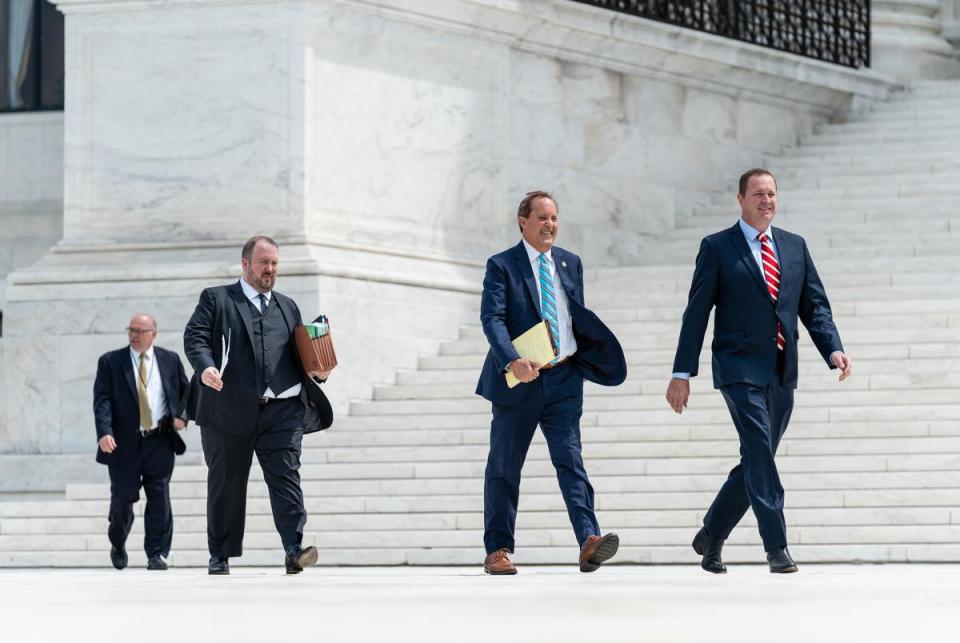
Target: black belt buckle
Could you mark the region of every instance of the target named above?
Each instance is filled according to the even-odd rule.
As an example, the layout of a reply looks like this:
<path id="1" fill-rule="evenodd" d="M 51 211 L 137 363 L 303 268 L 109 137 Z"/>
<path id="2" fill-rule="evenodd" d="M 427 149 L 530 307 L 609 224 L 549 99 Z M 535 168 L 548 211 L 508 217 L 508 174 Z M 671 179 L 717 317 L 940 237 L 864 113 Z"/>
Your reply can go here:
<path id="1" fill-rule="evenodd" d="M 262 397 L 257 399 L 260 406 L 264 406 L 268 404 L 272 401 L 276 401 L 276 398 Z"/>

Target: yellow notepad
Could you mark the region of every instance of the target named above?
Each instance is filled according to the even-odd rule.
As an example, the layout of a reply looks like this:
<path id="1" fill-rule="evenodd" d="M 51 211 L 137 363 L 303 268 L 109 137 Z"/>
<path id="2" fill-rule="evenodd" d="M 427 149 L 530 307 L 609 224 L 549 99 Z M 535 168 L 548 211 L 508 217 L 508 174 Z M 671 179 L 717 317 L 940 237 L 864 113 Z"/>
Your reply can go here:
<path id="1" fill-rule="evenodd" d="M 546 321 L 537 324 L 511 342 L 521 358 L 531 360 L 543 366 L 553 360 L 556 356 L 551 342 L 549 328 Z M 509 369 L 505 374 L 508 389 L 514 387 L 520 382 Z"/>

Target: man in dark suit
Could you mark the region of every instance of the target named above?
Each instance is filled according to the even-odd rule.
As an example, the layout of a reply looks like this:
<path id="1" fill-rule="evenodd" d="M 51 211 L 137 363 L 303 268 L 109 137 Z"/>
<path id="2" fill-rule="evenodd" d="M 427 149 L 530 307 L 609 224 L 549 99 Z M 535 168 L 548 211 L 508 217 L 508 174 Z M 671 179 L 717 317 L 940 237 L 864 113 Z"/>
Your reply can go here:
<path id="1" fill-rule="evenodd" d="M 268 237 L 256 236 L 244 245 L 241 258 L 242 278 L 234 285 L 205 288 L 184 332 L 185 354 L 200 378 L 196 415 L 208 470 L 207 522 L 210 559 L 207 572 L 212 575 L 229 574 L 229 558 L 242 555 L 247 481 L 254 452 L 258 457 L 268 489 L 275 525 L 283 545 L 287 574 L 295 574 L 318 561 L 316 547 L 301 547 L 303 530 L 307 518 L 299 476 L 302 435 L 307 432 L 323 429 L 332 424 L 332 411 L 318 383 L 329 375 L 325 372 L 304 374 L 293 338 L 294 328 L 302 323 L 300 310 L 293 300 L 273 290 L 278 270 L 278 244 Z"/>
<path id="2" fill-rule="evenodd" d="M 827 296 L 803 238 L 770 225 L 776 213 L 776 182 L 770 171 L 752 168 L 741 177 L 737 197 L 742 211 L 740 220 L 730 228 L 702 239 L 679 339 L 667 401 L 678 415 L 688 405 L 690 376 L 697 376 L 699 357 L 711 309 L 715 308 L 712 365 L 714 387 L 720 389 L 739 435 L 741 460 L 729 475 L 704 518 L 704 526 L 696 535 L 692 546 L 702 558 L 701 567 L 716 574 L 727 571 L 721 557 L 722 544 L 750 506 L 754 511 L 771 572 L 786 573 L 798 571 L 787 549 L 786 527 L 783 513 L 784 495 L 774 458 L 792 412 L 798 369 L 798 319 L 803 322 L 815 345 L 831 369 L 840 368 L 840 382 L 850 376 L 853 360 L 844 352 Z"/>
<path id="3" fill-rule="evenodd" d="M 185 412 L 188 384 L 179 356 L 175 353 L 153 345 L 157 331 L 156 321 L 148 315 L 138 314 L 133 317 L 128 328 L 129 346 L 102 355 L 99 360 L 94 387 L 94 413 L 98 442 L 97 461 L 108 466 L 111 485 L 108 534 L 111 544 L 111 561 L 116 569 L 127 567 L 128 558 L 125 546 L 134 518 L 132 505 L 139 500 L 139 491 L 142 485 L 146 498 L 144 517 L 144 546 L 150 570 L 166 570 L 173 530 L 169 485 L 174 466 L 175 455 L 183 454 L 185 446 L 177 432 L 185 428 Z"/>
<path id="4" fill-rule="evenodd" d="M 626 362 L 619 343 L 611 331 L 584 305 L 583 269 L 579 256 L 554 246 L 559 226 L 557 201 L 546 191 L 529 192 L 520 203 L 517 221 L 523 238 L 519 244 L 488 259 L 481 303 L 481 322 L 490 346 L 475 393 L 492 402 L 491 442 L 485 474 L 484 498 L 486 573 L 497 575 L 516 574 L 516 568 L 508 556 L 514 552 L 514 533 L 522 466 L 538 423 L 543 431 L 580 550 L 580 571 L 592 572 L 616 553 L 620 542 L 616 533 L 602 535 L 594 511 L 594 492 L 582 462 L 579 420 L 582 414 L 583 379 L 610 386 L 621 384 L 626 376 Z M 540 323 L 547 322 L 556 358 L 545 365 L 521 357 L 510 341 Z M 506 385 L 505 372 L 510 371 L 522 382 L 511 389 Z"/>

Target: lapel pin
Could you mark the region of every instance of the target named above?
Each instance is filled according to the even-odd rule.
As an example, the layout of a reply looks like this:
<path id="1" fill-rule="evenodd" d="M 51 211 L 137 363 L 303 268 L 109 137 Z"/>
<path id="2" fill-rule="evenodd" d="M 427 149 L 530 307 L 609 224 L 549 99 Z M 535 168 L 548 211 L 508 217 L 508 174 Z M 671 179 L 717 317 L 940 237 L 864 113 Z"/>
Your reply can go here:
<path id="1" fill-rule="evenodd" d="M 565 268 L 567 265 L 568 264 L 564 261 L 561 261 L 561 266 Z"/>

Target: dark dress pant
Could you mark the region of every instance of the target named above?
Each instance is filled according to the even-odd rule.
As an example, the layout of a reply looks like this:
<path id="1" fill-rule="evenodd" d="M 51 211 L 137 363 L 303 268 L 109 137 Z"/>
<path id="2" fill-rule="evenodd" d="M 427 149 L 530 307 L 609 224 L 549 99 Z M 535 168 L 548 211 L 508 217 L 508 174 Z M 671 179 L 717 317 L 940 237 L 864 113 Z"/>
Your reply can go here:
<path id="1" fill-rule="evenodd" d="M 307 518 L 299 474 L 303 429 L 304 407 L 298 396 L 260 406 L 255 430 L 249 434 L 229 434 L 205 427 L 201 427 L 201 441 L 208 470 L 207 485 L 207 520 L 208 546 L 211 556 L 226 558 L 241 556 L 245 524 L 247 487 L 253 454 L 257 455 L 268 490 L 275 526 L 285 550 L 292 545 L 301 543 L 303 530 Z"/>
<path id="2" fill-rule="evenodd" d="M 108 519 L 108 538 L 114 547 L 123 550 L 134 520 L 133 504 L 139 500 L 139 491 L 142 486 L 146 500 L 144 515 L 144 550 L 148 558 L 158 555 L 167 557 L 171 548 L 173 521 L 169 490 L 169 484 L 174 467 L 175 455 L 171 442 L 166 435 L 157 435 L 141 439 L 137 456 L 126 461 L 109 465 L 108 469 L 111 485 L 111 498 Z"/>
<path id="3" fill-rule="evenodd" d="M 729 385 L 720 389 L 739 435 L 741 461 L 733 469 L 704 517 L 704 526 L 712 537 L 726 539 L 750 506 L 756 517 L 764 548 L 768 552 L 787 545 L 786 526 L 783 513 L 784 493 L 774 458 L 781 439 L 787 427 L 793 408 L 795 390 L 782 387 L 778 377 L 774 377 L 769 385 L 762 387 L 744 384 Z"/>
<path id="4" fill-rule="evenodd" d="M 600 531 L 594 510 L 594 490 L 588 479 L 581 453 L 580 421 L 583 401 L 583 379 L 576 367 L 570 362 L 542 372 L 534 382 L 518 385 L 530 387 L 525 403 L 518 407 L 505 407 L 494 404 L 490 438 L 490 447 L 485 473 L 484 496 L 484 543 L 487 554 L 503 548 L 514 551 L 514 536 L 522 468 L 538 423 L 544 434 L 563 498 L 579 545 L 592 535 L 599 535 Z"/>

